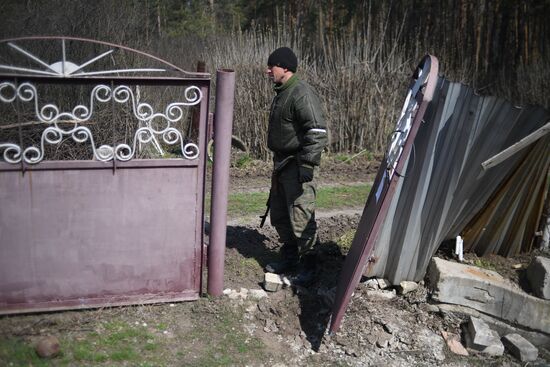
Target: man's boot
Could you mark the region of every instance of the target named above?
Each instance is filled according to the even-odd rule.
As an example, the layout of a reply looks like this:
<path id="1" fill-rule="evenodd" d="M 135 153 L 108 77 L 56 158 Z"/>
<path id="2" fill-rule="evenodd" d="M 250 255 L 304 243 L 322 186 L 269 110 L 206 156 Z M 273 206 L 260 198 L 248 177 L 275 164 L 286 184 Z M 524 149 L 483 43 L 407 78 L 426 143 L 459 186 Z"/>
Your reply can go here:
<path id="1" fill-rule="evenodd" d="M 268 272 L 279 274 L 288 273 L 294 271 L 298 266 L 299 262 L 298 249 L 296 245 L 289 243 L 284 243 L 280 250 L 280 261 L 275 262 L 267 264 L 265 268 Z"/>
<path id="2" fill-rule="evenodd" d="M 300 260 L 300 271 L 294 276 L 290 278 L 291 284 L 299 286 L 306 287 L 312 284 L 315 279 L 316 274 L 317 262 L 317 257 L 315 253 L 308 253 L 304 254 Z"/>

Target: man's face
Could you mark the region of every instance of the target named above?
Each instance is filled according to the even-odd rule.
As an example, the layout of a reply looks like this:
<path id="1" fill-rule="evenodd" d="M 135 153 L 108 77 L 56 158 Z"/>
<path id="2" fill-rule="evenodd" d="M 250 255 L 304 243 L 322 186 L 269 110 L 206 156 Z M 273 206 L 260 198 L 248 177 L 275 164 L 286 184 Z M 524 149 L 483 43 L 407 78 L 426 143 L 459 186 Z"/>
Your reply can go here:
<path id="1" fill-rule="evenodd" d="M 287 69 L 277 66 L 268 66 L 266 72 L 268 76 L 272 81 L 273 83 L 278 84 L 283 84 L 286 80 L 286 73 Z"/>

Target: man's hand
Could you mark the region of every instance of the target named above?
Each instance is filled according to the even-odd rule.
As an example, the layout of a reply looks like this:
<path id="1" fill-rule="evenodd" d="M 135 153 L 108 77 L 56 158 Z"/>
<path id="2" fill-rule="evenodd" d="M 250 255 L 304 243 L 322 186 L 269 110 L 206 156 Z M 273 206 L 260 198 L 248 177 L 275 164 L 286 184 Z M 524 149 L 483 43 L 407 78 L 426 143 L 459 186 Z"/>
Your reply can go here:
<path id="1" fill-rule="evenodd" d="M 305 165 L 300 165 L 299 168 L 299 182 L 302 183 L 309 182 L 313 180 L 313 177 L 314 171 L 313 167 Z"/>

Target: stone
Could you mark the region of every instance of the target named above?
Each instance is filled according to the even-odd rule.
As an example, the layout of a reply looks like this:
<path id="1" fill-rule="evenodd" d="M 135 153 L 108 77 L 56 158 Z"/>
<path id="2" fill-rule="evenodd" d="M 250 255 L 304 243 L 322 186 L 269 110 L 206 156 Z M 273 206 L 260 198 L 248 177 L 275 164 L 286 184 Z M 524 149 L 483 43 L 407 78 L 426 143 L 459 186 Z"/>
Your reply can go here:
<path id="1" fill-rule="evenodd" d="M 383 325 L 382 325 L 385 331 L 390 334 L 395 334 L 399 332 L 400 328 L 396 323 L 390 322 L 384 322 Z"/>
<path id="2" fill-rule="evenodd" d="M 433 257 L 428 272 L 432 293 L 432 299 L 437 302 L 467 306 L 487 314 L 526 328 L 550 334 L 550 301 L 531 296 L 512 283 L 495 272 L 477 267 L 448 261 Z"/>
<path id="3" fill-rule="evenodd" d="M 394 290 L 389 291 L 383 290 L 367 290 L 366 294 L 368 298 L 370 298 L 382 300 L 391 300 L 395 298 L 396 296 L 396 291 Z"/>
<path id="4" fill-rule="evenodd" d="M 548 300 L 550 299 L 550 259 L 544 257 L 538 256 L 533 258 L 527 269 L 526 274 L 532 290 L 535 295 L 541 298 Z"/>
<path id="5" fill-rule="evenodd" d="M 492 356 L 501 356 L 504 352 L 504 347 L 497 332 L 493 330 L 481 319 L 473 317 L 470 317 L 467 328 L 466 336 L 467 346 L 470 348 Z"/>
<path id="6" fill-rule="evenodd" d="M 445 360 L 445 342 L 441 336 L 426 328 L 419 328 L 415 335 L 415 344 L 421 345 L 425 345 L 430 347 L 430 351 L 433 356 L 436 360 L 441 361 Z"/>
<path id="7" fill-rule="evenodd" d="M 505 347 L 511 354 L 522 362 L 526 362 L 535 361 L 538 357 L 538 349 L 527 340 L 518 334 L 508 334 L 501 339 Z"/>
<path id="8" fill-rule="evenodd" d="M 232 300 L 235 300 L 240 298 L 240 293 L 235 290 L 233 290 L 228 294 L 228 298 Z"/>
<path id="9" fill-rule="evenodd" d="M 383 331 L 382 331 L 378 333 L 377 337 L 376 346 L 379 348 L 387 348 L 389 345 L 390 340 L 392 339 L 392 335 L 387 333 Z"/>
<path id="10" fill-rule="evenodd" d="M 421 305 L 420 303 L 420 308 L 425 311 L 431 313 L 438 313 L 440 312 L 440 308 L 436 305 L 431 304 L 427 303 L 422 303 Z"/>
<path id="11" fill-rule="evenodd" d="M 279 290 L 283 287 L 283 282 L 280 276 L 280 275 L 273 273 L 265 273 L 264 278 L 264 289 L 267 291 L 273 292 L 277 292 Z"/>
<path id="12" fill-rule="evenodd" d="M 222 293 L 225 295 L 228 295 L 233 291 L 229 288 L 225 288 L 227 289 L 224 289 Z"/>
<path id="13" fill-rule="evenodd" d="M 441 331 L 441 333 L 447 345 L 451 351 L 451 352 L 455 354 L 464 356 L 468 356 L 469 354 L 465 347 L 461 343 L 459 335 L 451 333 L 449 333 L 445 331 Z"/>
<path id="14" fill-rule="evenodd" d="M 60 350 L 60 344 L 58 338 L 54 336 L 47 336 L 40 339 L 37 344 L 35 350 L 38 356 L 42 358 L 53 358 L 59 354 Z"/>
<path id="15" fill-rule="evenodd" d="M 391 287 L 391 283 L 386 279 L 381 278 L 377 278 L 378 285 L 380 289 L 386 289 L 390 287 Z"/>
<path id="16" fill-rule="evenodd" d="M 418 289 L 419 285 L 415 282 L 411 281 L 401 281 L 399 286 L 399 290 L 400 294 L 404 294 L 403 295 L 414 291 Z"/>
<path id="17" fill-rule="evenodd" d="M 379 289 L 378 281 L 376 279 L 372 278 L 370 279 L 368 279 L 363 283 L 366 288 L 371 290 L 375 290 Z"/>
<path id="18" fill-rule="evenodd" d="M 251 299 L 255 300 L 259 300 L 263 298 L 267 297 L 267 293 L 262 289 L 250 289 L 249 291 L 249 295 Z"/>

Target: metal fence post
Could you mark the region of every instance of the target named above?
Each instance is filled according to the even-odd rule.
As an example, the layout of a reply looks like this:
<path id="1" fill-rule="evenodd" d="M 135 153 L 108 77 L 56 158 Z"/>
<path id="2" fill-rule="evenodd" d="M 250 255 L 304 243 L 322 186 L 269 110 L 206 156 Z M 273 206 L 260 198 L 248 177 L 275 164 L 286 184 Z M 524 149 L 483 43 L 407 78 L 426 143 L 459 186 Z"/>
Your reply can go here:
<path id="1" fill-rule="evenodd" d="M 224 262 L 227 220 L 227 210 L 231 145 L 234 100 L 235 74 L 233 70 L 222 69 L 217 71 L 216 84 L 216 95 L 214 125 L 214 158 L 212 180 L 212 194 L 210 218 L 211 222 L 210 243 L 208 249 L 208 269 L 207 292 L 213 296 L 220 296 L 223 291 Z"/>

